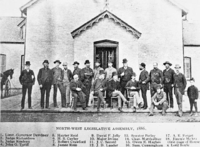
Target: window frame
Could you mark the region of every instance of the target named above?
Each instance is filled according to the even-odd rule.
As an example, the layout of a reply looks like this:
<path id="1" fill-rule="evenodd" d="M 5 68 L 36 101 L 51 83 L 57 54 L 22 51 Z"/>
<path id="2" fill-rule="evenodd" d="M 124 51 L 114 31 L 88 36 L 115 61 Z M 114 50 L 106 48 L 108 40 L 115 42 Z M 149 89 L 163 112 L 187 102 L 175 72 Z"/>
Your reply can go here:
<path id="1" fill-rule="evenodd" d="M 187 80 L 191 79 L 192 77 L 192 61 L 191 57 L 185 56 L 184 59 L 184 74 Z M 187 76 L 185 63 L 185 59 L 189 59 L 189 64 L 190 68 L 189 72 L 190 74 L 189 79 Z"/>

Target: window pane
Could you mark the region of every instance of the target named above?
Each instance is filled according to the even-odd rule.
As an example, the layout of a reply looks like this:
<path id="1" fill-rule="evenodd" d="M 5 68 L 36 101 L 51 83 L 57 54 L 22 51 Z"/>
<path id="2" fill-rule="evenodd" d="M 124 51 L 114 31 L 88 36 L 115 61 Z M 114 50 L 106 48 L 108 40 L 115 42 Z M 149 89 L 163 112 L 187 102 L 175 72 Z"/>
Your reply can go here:
<path id="1" fill-rule="evenodd" d="M 191 58 L 187 57 L 185 57 L 184 60 L 184 67 L 185 71 L 184 72 L 187 79 L 191 78 L 191 66 L 190 68 L 191 64 Z"/>

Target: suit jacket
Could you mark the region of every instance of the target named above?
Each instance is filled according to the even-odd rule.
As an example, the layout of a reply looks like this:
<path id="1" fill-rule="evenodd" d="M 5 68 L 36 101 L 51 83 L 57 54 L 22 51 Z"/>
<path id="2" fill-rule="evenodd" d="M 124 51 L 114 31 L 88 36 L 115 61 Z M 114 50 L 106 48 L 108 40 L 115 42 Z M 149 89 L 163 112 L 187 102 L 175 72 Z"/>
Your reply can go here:
<path id="1" fill-rule="evenodd" d="M 142 71 L 141 72 L 139 78 L 139 83 L 143 85 L 147 85 L 148 84 L 149 76 L 148 71 L 144 70 Z M 141 83 L 144 82 L 145 82 L 145 84 Z"/>
<path id="2" fill-rule="evenodd" d="M 75 89 L 77 88 L 81 88 L 81 90 L 82 92 L 84 88 L 85 88 L 82 82 L 78 80 L 79 81 L 75 81 L 73 79 L 70 83 L 70 88 L 72 92 L 72 94 L 78 92 L 80 92 Z"/>
<path id="3" fill-rule="evenodd" d="M 82 69 L 81 72 L 81 80 L 84 85 L 91 85 L 92 83 L 92 79 L 94 75 L 93 70 L 90 68 L 86 68 L 86 67 Z M 89 75 L 84 74 L 86 73 Z"/>
<path id="4" fill-rule="evenodd" d="M 91 91 L 97 92 L 101 89 L 103 89 L 105 91 L 107 88 L 107 81 L 105 79 L 101 80 L 102 79 L 96 79 L 93 83 L 91 89 Z"/>
<path id="5" fill-rule="evenodd" d="M 53 84 L 57 84 L 61 83 L 61 78 L 62 70 L 59 66 L 59 68 L 54 67 L 52 70 L 53 76 Z"/>
<path id="6" fill-rule="evenodd" d="M 73 78 L 73 76 L 71 70 L 67 69 L 67 74 L 69 81 L 70 82 Z M 64 68 L 61 73 L 61 81 L 64 82 L 63 79 L 64 81 L 64 71 L 65 73 Z"/>
<path id="7" fill-rule="evenodd" d="M 19 79 L 20 83 L 23 85 L 27 85 L 31 84 L 34 85 L 35 83 L 35 76 L 33 70 L 29 70 L 29 73 L 26 69 L 22 71 L 20 76 Z"/>
<path id="8" fill-rule="evenodd" d="M 154 69 L 150 71 L 149 77 L 149 81 L 151 84 L 155 84 L 153 83 L 158 84 L 162 84 L 163 80 L 163 74 L 161 70 L 159 69 Z"/>
<path id="9" fill-rule="evenodd" d="M 52 84 L 53 79 L 53 75 L 51 70 L 49 68 L 45 69 L 46 68 L 41 68 L 38 73 L 37 78 L 39 85 L 44 85 L 42 84 L 47 83 Z"/>
<path id="10" fill-rule="evenodd" d="M 174 75 L 175 73 L 173 69 L 169 68 L 167 71 L 166 68 L 163 72 L 163 84 L 173 84 L 174 82 Z"/>
<path id="11" fill-rule="evenodd" d="M 130 91 L 139 91 L 140 89 L 139 82 L 135 80 L 134 82 L 131 80 L 127 82 L 126 87 L 128 89 L 130 89 Z M 134 87 L 137 89 L 133 89 L 133 90 L 129 88 Z"/>
<path id="12" fill-rule="evenodd" d="M 177 74 L 174 74 L 174 86 L 175 88 L 179 88 L 179 89 L 182 95 L 183 93 L 184 95 L 184 91 L 187 85 L 187 82 L 185 76 L 181 73 Z"/>
<path id="13" fill-rule="evenodd" d="M 112 92 L 116 91 L 114 90 L 119 90 L 120 92 L 121 88 L 120 83 L 119 81 L 114 81 L 112 78 L 112 80 L 108 82 L 107 90 L 109 98 L 110 97 L 112 96 Z"/>
<path id="14" fill-rule="evenodd" d="M 81 70 L 78 66 L 77 68 L 75 68 L 73 72 L 73 77 L 76 73 L 79 77 L 80 80 L 81 76 Z"/>
<path id="15" fill-rule="evenodd" d="M 199 95 L 199 92 L 197 87 L 193 85 L 189 87 L 188 86 L 187 92 L 187 96 L 188 94 L 189 99 L 193 100 L 198 99 Z"/>
<path id="16" fill-rule="evenodd" d="M 131 67 L 127 67 L 127 69 L 124 68 L 124 67 L 120 67 L 122 68 L 119 68 L 118 73 L 119 79 L 120 77 L 120 82 L 128 82 L 131 78 L 132 75 L 135 74 L 132 69 Z M 124 71 L 124 76 L 121 76 L 121 75 Z"/>

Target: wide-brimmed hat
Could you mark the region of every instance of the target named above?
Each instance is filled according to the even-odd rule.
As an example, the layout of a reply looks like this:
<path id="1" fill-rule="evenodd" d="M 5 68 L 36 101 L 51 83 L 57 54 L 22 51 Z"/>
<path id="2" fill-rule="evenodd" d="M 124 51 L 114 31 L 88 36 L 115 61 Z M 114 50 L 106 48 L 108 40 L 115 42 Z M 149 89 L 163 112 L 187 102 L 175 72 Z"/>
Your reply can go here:
<path id="1" fill-rule="evenodd" d="M 53 64 L 57 63 L 61 64 L 61 61 L 59 60 L 57 60 L 53 62 L 55 63 Z"/>
<path id="2" fill-rule="evenodd" d="M 48 60 L 44 60 L 43 65 L 45 63 L 49 64 L 49 61 Z"/>
<path id="3" fill-rule="evenodd" d="M 178 64 L 176 64 L 174 68 L 176 69 L 180 69 L 182 67 Z"/>
<path id="4" fill-rule="evenodd" d="M 168 61 L 164 62 L 163 65 L 169 64 L 167 65 L 172 66 L 172 64 Z"/>
<path id="5" fill-rule="evenodd" d="M 118 75 L 117 72 L 113 72 L 112 75 L 113 78 L 115 75 Z"/>
<path id="6" fill-rule="evenodd" d="M 90 64 L 90 61 L 88 60 L 86 60 L 84 64 Z"/>
<path id="7" fill-rule="evenodd" d="M 79 65 L 79 62 L 76 61 L 72 64 L 75 65 L 75 64 Z"/>
<path id="8" fill-rule="evenodd" d="M 25 65 L 31 65 L 30 62 L 31 61 L 26 61 Z"/>
<path id="9" fill-rule="evenodd" d="M 156 87 L 156 89 L 162 89 L 163 88 L 161 84 L 158 84 Z"/>
<path id="10" fill-rule="evenodd" d="M 104 70 L 101 69 L 99 72 L 99 75 L 105 74 Z"/>
<path id="11" fill-rule="evenodd" d="M 129 61 L 126 59 L 127 58 L 123 59 L 123 63 L 127 63 Z"/>
<path id="12" fill-rule="evenodd" d="M 142 66 L 144 69 L 146 66 L 146 64 L 145 63 L 141 63 L 140 66 Z"/>

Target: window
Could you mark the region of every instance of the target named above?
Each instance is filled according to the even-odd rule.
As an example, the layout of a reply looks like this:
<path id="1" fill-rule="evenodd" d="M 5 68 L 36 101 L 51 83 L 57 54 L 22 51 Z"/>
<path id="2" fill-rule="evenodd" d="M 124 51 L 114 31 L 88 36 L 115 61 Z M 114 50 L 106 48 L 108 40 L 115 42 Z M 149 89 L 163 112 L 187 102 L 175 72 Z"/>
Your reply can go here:
<path id="1" fill-rule="evenodd" d="M 186 77 L 186 79 L 190 79 L 192 77 L 191 72 L 191 58 L 189 57 L 184 57 L 184 73 Z"/>
<path id="2" fill-rule="evenodd" d="M 21 71 L 25 69 L 25 59 L 24 55 L 21 55 Z"/>
<path id="3" fill-rule="evenodd" d="M 6 69 L 6 55 L 4 54 L 0 54 L 0 73 L 3 73 Z"/>

